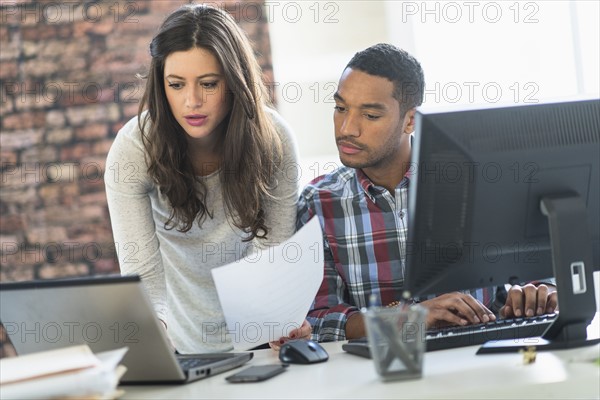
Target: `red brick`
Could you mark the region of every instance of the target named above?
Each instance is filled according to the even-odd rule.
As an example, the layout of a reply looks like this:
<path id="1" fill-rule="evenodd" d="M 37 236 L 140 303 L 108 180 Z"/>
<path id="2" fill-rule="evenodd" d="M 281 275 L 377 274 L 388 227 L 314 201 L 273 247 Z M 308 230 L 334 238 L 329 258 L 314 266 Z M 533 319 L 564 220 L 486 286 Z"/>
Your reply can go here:
<path id="1" fill-rule="evenodd" d="M 56 105 L 55 98 L 45 95 L 41 91 L 41 93 L 21 95 L 14 99 L 16 110 L 20 112 L 34 110 L 42 110 L 46 109 L 51 108 Z"/>
<path id="2" fill-rule="evenodd" d="M 120 117 L 120 112 L 117 104 L 109 103 L 105 104 L 92 104 L 85 106 L 68 108 L 66 111 L 67 120 L 74 126 L 82 125 L 86 123 L 105 121 L 116 122 Z"/>
<path id="3" fill-rule="evenodd" d="M 12 98 L 3 98 L 0 102 L 0 115 L 5 115 L 10 114 L 14 112 L 14 99 Z"/>
<path id="4" fill-rule="evenodd" d="M 120 121 L 112 125 L 112 127 L 111 131 L 113 134 L 113 136 L 117 136 L 116 135 L 120 129 L 124 126 L 127 121 L 126 120 L 124 121 Z"/>
<path id="5" fill-rule="evenodd" d="M 65 114 L 63 110 L 51 110 L 46 113 L 46 125 L 50 127 L 61 127 L 65 126 L 66 122 L 66 119 Z"/>
<path id="6" fill-rule="evenodd" d="M 162 22 L 164 15 L 158 15 L 154 14 L 146 15 L 132 15 L 127 20 L 131 22 L 122 22 L 114 25 L 115 30 L 117 33 L 126 32 L 128 33 L 133 32 L 143 33 L 145 37 L 146 36 L 151 36 L 158 28 Z M 150 40 L 147 40 L 149 44 Z"/>
<path id="7" fill-rule="evenodd" d="M 22 26 L 21 31 L 21 36 L 23 40 L 35 41 L 39 41 L 49 39 L 56 37 L 58 31 L 56 26 L 51 25 L 41 24 L 36 23 L 31 26 Z M 34 21 L 33 15 L 25 20 L 25 23 Z"/>
<path id="8" fill-rule="evenodd" d="M 4 203 L 6 204 L 11 203 L 14 205 L 26 205 L 33 206 L 37 204 L 37 198 L 35 188 L 32 186 L 22 186 L 15 188 L 3 188 L 0 192 L 0 203 Z"/>
<path id="9" fill-rule="evenodd" d="M 79 166 L 80 170 L 79 177 L 80 175 L 80 183 L 95 185 L 99 184 L 104 185 L 103 178 L 106 162 L 106 156 L 95 157 L 87 157 L 82 159 Z"/>
<path id="10" fill-rule="evenodd" d="M 0 56 L 0 60 L 15 60 L 19 57 L 21 50 L 21 45 L 20 41 L 18 37 L 14 37 L 7 43 L 2 45 Z"/>
<path id="11" fill-rule="evenodd" d="M 103 179 L 98 179 L 95 175 L 91 175 L 89 179 L 81 179 L 79 187 L 82 194 L 92 193 L 96 193 L 100 192 L 104 194 L 105 186 Z M 90 210 L 86 208 L 81 212 L 89 216 L 93 216 L 93 219 L 100 218 L 100 213 L 96 210 Z M 90 175 L 95 172 L 90 171 Z"/>
<path id="12" fill-rule="evenodd" d="M 57 149 L 53 146 L 41 145 L 37 145 L 39 146 L 30 147 L 26 149 L 21 153 L 20 160 L 21 163 L 40 163 L 41 165 L 51 163 L 55 163 L 57 156 Z"/>
<path id="13" fill-rule="evenodd" d="M 26 223 L 24 214 L 14 214 L 10 215 L 0 215 L 0 232 L 4 234 L 5 233 L 11 233 L 23 231 L 26 229 Z"/>
<path id="14" fill-rule="evenodd" d="M 17 167 L 6 169 L 2 174 L 2 183 L 5 188 L 10 188 L 17 189 L 26 186 L 37 186 L 47 181 L 48 174 L 54 172 L 54 168 L 47 168 L 47 164 L 36 162 L 28 162 L 26 163 L 20 163 L 15 166 Z"/>
<path id="15" fill-rule="evenodd" d="M 137 115 L 138 113 L 139 108 L 139 104 L 127 104 L 123 106 L 123 114 L 125 118 L 131 118 Z"/>
<path id="16" fill-rule="evenodd" d="M 65 128 L 61 129 L 56 129 L 48 130 L 45 136 L 45 142 L 52 144 L 58 144 L 67 142 L 72 139 L 73 135 L 73 129 L 69 128 Z"/>
<path id="17" fill-rule="evenodd" d="M 94 267 L 94 272 L 99 274 L 103 274 L 118 273 L 119 271 L 119 267 L 118 263 L 115 259 L 111 258 L 102 258 L 97 261 L 93 263 Z"/>
<path id="18" fill-rule="evenodd" d="M 73 37 L 80 38 L 84 37 L 88 34 L 92 34 L 104 36 L 108 34 L 115 29 L 115 24 L 111 19 L 106 19 L 101 21 L 96 22 L 88 21 L 82 21 L 76 22 L 73 26 Z"/>
<path id="19" fill-rule="evenodd" d="M 89 266 L 82 262 L 75 262 L 73 263 L 66 263 L 62 264 L 47 263 L 40 267 L 37 272 L 37 278 L 42 279 L 51 279 L 68 277 L 81 276 L 85 276 L 90 275 L 90 271 Z"/>
<path id="20" fill-rule="evenodd" d="M 84 157 L 91 155 L 91 143 L 79 143 L 69 146 L 65 146 L 61 149 L 60 154 L 60 160 L 64 162 L 65 161 L 76 161 L 78 162 Z"/>
<path id="21" fill-rule="evenodd" d="M 106 156 L 111 148 L 113 141 L 112 137 L 111 139 L 107 139 L 99 141 L 94 143 L 92 149 L 92 154 L 95 155 Z"/>
<path id="22" fill-rule="evenodd" d="M 0 61 L 0 78 L 4 80 L 5 79 L 9 81 L 16 79 L 18 74 L 18 66 L 16 61 L 6 60 L 8 61 Z M 3 102 L 6 91 L 2 95 Z"/>
<path id="23" fill-rule="evenodd" d="M 146 34 L 142 34 L 138 31 L 123 33 L 116 35 L 110 35 L 106 37 L 106 51 L 123 51 L 123 49 L 127 49 L 130 57 L 133 52 L 143 50 L 143 53 L 148 54 L 148 47 L 152 37 L 152 32 L 147 32 Z M 110 54 L 103 54 L 104 58 L 111 56 Z M 148 55 L 147 59 L 150 60 L 150 56 Z"/>
<path id="24" fill-rule="evenodd" d="M 8 32 L 8 26 L 0 26 L 0 43 L 4 45 L 5 44 L 7 44 L 10 40 L 10 38 Z"/>
<path id="25" fill-rule="evenodd" d="M 79 222 L 80 213 L 75 207 L 67 207 L 63 205 L 52 205 L 39 210 L 35 210 L 28 214 L 28 219 L 31 224 L 46 224 L 67 226 L 75 222 Z"/>
<path id="26" fill-rule="evenodd" d="M 81 206 L 104 204 L 107 204 L 106 195 L 104 192 L 97 192 L 95 193 L 90 193 L 82 195 L 79 197 L 79 201 Z"/>
<path id="27" fill-rule="evenodd" d="M 38 193 L 42 202 L 45 207 L 53 205 L 57 205 L 60 204 L 61 192 L 61 187 L 57 184 L 46 184 L 39 187 Z"/>
<path id="28" fill-rule="evenodd" d="M 5 151 L 0 151 L 0 166 L 3 167 L 10 165 L 14 166 L 17 162 L 17 155 L 15 152 Z"/>
<path id="29" fill-rule="evenodd" d="M 167 14 L 190 2 L 182 0 L 174 0 L 170 1 L 152 1 L 150 6 L 152 15 L 160 15 L 164 18 Z"/>
<path id="30" fill-rule="evenodd" d="M 3 266 L 0 270 L 0 281 L 2 282 L 25 281 L 29 281 L 35 279 L 34 269 L 32 265 L 24 265 L 20 262 L 19 257 L 10 257 L 8 262 L 5 265 L 3 262 Z M 13 258 L 17 261 L 10 262 Z"/>
<path id="31" fill-rule="evenodd" d="M 91 125 L 86 125 L 75 130 L 75 134 L 76 138 L 83 140 L 87 140 L 100 139 L 106 137 L 108 133 L 108 126 L 105 124 L 89 124 Z"/>
<path id="32" fill-rule="evenodd" d="M 65 185 L 72 183 L 77 182 L 79 178 L 79 161 L 74 161 L 70 162 L 49 162 L 39 165 L 40 170 L 39 174 L 41 182 L 46 183 L 53 183 Z"/>
<path id="33" fill-rule="evenodd" d="M 47 59 L 44 60 L 40 59 L 34 59 L 27 61 L 23 64 L 24 72 L 27 76 L 34 77 L 40 77 L 52 75 L 59 71 L 59 65 L 56 61 Z"/>
<path id="34" fill-rule="evenodd" d="M 5 130 L 0 135 L 0 146 L 3 150 L 10 149 L 20 149 L 29 147 L 37 144 L 41 144 L 43 135 L 43 131 L 39 129 L 29 129 L 15 130 L 12 128 L 13 124 L 22 126 L 26 123 L 21 120 L 17 121 L 9 121 L 7 116 L 4 120 L 5 124 L 8 120 L 9 127 L 5 126 Z"/>
<path id="35" fill-rule="evenodd" d="M 78 201 L 80 190 L 80 186 L 76 183 L 72 183 L 67 185 L 62 186 L 62 191 L 60 201 L 61 205 L 68 208 L 73 207 Z"/>
<path id="36" fill-rule="evenodd" d="M 78 56 L 74 56 L 70 58 L 66 57 L 58 60 L 59 72 L 63 74 L 66 72 L 77 71 L 81 69 L 88 68 L 86 59 L 84 55 L 80 55 Z"/>
<path id="37" fill-rule="evenodd" d="M 27 242 L 31 244 L 39 244 L 43 247 L 45 244 L 55 242 L 63 242 L 67 240 L 66 231 L 65 227 L 53 226 L 45 226 L 41 227 L 30 227 L 26 234 Z"/>

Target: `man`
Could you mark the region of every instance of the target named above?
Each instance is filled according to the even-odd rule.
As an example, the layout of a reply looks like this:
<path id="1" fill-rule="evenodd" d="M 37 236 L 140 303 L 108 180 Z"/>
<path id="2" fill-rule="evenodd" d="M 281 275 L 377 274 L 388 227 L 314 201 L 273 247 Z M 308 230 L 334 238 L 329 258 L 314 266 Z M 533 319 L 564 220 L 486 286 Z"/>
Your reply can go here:
<path id="1" fill-rule="evenodd" d="M 356 54 L 343 71 L 334 97 L 336 104 L 334 114 L 335 136 L 341 161 L 344 166 L 329 174 L 317 178 L 306 187 L 300 197 L 297 223 L 299 228 L 316 215 L 319 219 L 324 232 L 325 270 L 322 284 L 307 318 L 313 327 L 313 338 L 320 341 L 344 340 L 366 336 L 364 322 L 359 309 L 368 306 L 372 294 L 381 305 L 389 305 L 400 300 L 403 286 L 407 228 L 407 193 L 410 183 L 411 135 L 414 131 L 416 107 L 422 103 L 424 88 L 423 72 L 419 63 L 406 52 L 388 44 L 378 44 Z M 427 326 L 472 324 L 494 320 L 496 315 L 490 310 L 494 297 L 492 289 L 482 289 L 474 292 L 479 299 L 467 293 L 453 293 L 445 294 L 420 302 L 428 311 Z M 553 287 L 529 285 L 512 287 L 500 312 L 502 316 L 523 316 L 551 312 L 558 307 Z"/>

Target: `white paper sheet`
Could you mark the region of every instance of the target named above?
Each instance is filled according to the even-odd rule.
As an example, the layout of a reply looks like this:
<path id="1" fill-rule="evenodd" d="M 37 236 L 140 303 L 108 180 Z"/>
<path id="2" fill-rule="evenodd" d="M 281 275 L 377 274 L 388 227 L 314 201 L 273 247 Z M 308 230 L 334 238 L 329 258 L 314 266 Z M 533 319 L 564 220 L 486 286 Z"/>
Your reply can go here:
<path id="1" fill-rule="evenodd" d="M 8 359 L 2 359 L 2 367 L 9 371 L 13 365 L 12 361 L 16 362 L 20 358 L 35 361 L 45 365 L 58 363 L 63 367 L 62 371 L 49 375 L 44 375 L 37 377 L 31 377 L 26 380 L 0 385 L 0 399 L 27 399 L 72 398 L 92 398 L 96 399 L 111 398 L 116 391 L 119 380 L 124 372 L 124 367 L 118 364 L 129 349 L 126 347 L 101 353 L 94 355 L 86 345 L 71 348 L 67 348 Z M 81 365 L 82 354 L 93 359 L 94 363 L 89 368 L 73 368 L 70 363 L 77 367 Z M 29 368 L 35 368 L 39 363 L 30 363 Z M 52 360 L 45 355 L 53 355 Z M 10 359 L 11 363 L 4 363 Z"/>
<path id="2" fill-rule="evenodd" d="M 302 324 L 320 286 L 323 278 L 323 237 L 318 218 L 314 218 L 286 242 L 250 255 L 236 262 L 211 270 L 226 321 L 228 334 L 236 350 L 246 350 L 270 341 L 277 340 Z"/>
<path id="3" fill-rule="evenodd" d="M 0 360 L 0 384 L 5 384 L 19 381 L 23 381 L 70 371 L 74 371 L 97 366 L 101 363 L 86 344 L 42 352 L 34 353 L 16 357 L 5 358 Z"/>

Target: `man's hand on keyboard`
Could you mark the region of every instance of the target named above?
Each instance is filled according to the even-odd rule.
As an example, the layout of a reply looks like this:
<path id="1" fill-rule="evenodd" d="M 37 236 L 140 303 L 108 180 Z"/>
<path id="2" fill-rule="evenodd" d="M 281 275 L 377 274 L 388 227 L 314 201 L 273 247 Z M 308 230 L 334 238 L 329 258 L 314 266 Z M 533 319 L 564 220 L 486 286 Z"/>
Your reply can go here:
<path id="1" fill-rule="evenodd" d="M 536 315 L 549 314 L 555 312 L 558 307 L 558 302 L 556 290 L 555 286 L 542 284 L 536 286 L 532 284 L 528 284 L 524 286 L 513 285 L 508 292 L 506 303 L 500 310 L 500 316 L 504 318 L 521 317 L 530 317 Z"/>
<path id="2" fill-rule="evenodd" d="M 432 299 L 421 302 L 420 304 L 428 309 L 427 324 L 428 328 L 438 327 L 452 325 L 464 325 L 484 323 L 495 320 L 496 318 L 493 312 L 488 309 L 471 295 L 457 292 L 453 292 L 438 296 Z"/>

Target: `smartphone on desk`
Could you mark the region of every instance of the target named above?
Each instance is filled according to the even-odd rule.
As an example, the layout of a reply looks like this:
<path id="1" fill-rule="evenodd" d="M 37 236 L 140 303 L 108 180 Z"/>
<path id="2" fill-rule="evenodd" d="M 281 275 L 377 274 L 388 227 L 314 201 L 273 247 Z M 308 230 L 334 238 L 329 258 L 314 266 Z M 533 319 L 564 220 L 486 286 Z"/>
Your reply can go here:
<path id="1" fill-rule="evenodd" d="M 252 382 L 258 382 L 266 380 L 279 374 L 285 371 L 288 365 L 276 364 L 278 365 L 271 365 L 251 366 L 235 374 L 226 377 L 225 379 L 229 382 L 233 383 Z"/>

